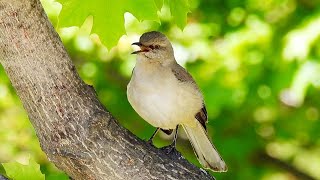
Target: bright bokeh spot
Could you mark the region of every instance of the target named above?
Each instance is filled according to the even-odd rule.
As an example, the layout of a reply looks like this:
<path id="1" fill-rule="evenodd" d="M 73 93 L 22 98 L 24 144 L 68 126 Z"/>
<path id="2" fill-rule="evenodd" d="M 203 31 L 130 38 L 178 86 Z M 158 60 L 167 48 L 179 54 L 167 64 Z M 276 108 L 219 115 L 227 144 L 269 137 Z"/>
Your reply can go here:
<path id="1" fill-rule="evenodd" d="M 311 49 L 312 43 L 319 38 L 320 34 L 320 15 L 318 15 L 314 17 L 307 20 L 307 22 L 303 23 L 302 27 L 292 31 L 287 35 L 284 49 L 283 54 L 283 58 L 286 60 L 292 60 L 296 59 L 301 60 L 305 60 L 309 54 Z"/>

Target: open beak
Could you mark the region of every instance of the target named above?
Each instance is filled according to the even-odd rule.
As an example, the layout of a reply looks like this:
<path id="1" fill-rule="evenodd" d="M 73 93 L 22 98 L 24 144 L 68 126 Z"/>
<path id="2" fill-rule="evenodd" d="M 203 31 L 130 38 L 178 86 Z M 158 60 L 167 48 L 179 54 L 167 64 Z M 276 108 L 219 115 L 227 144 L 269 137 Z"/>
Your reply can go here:
<path id="1" fill-rule="evenodd" d="M 132 52 L 131 54 L 138 54 L 142 52 L 147 52 L 151 49 L 147 47 L 142 44 L 143 43 L 138 42 L 134 42 L 133 44 L 132 42 L 132 45 L 136 45 L 140 47 L 140 50 Z"/>

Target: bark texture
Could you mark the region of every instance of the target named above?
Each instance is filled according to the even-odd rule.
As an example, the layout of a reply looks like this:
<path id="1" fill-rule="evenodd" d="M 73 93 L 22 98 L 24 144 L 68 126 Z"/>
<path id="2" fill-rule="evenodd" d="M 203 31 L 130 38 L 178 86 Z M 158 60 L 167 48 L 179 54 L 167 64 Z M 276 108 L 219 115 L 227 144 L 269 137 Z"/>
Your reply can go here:
<path id="1" fill-rule="evenodd" d="M 79 76 L 58 35 L 53 28 L 44 12 L 39 0 L 0 0 L 0 62 L 3 66 L 21 100 L 38 137 L 43 150 L 54 164 L 74 179 L 83 179 L 87 180 L 96 179 L 200 179 L 214 179 L 209 174 L 189 163 L 178 154 L 167 155 L 164 151 L 147 144 L 119 125 L 111 115 L 98 100 L 93 88 L 82 81 Z"/>

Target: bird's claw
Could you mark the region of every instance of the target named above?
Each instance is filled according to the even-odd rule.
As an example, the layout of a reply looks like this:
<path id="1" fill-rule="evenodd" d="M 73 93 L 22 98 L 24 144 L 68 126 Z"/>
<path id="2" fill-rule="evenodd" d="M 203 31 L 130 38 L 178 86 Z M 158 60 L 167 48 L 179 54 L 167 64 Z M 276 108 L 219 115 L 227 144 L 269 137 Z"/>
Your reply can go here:
<path id="1" fill-rule="evenodd" d="M 175 146 L 173 142 L 172 144 L 171 144 L 168 146 L 163 147 L 160 149 L 162 149 L 167 153 L 165 154 L 169 154 L 177 152 Z"/>

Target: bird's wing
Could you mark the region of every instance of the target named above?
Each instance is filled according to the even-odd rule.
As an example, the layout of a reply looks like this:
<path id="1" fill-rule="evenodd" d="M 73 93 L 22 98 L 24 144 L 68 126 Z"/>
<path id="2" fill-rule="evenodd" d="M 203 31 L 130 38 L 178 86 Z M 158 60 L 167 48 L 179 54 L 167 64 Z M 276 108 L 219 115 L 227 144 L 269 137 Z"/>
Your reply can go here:
<path id="1" fill-rule="evenodd" d="M 171 69 L 173 73 L 178 80 L 182 82 L 187 82 L 191 83 L 194 87 L 200 91 L 200 90 L 196 83 L 192 77 L 183 67 L 176 63 L 172 66 L 172 68 Z M 202 107 L 199 111 L 195 116 L 195 117 L 201 124 L 206 131 L 206 124 L 208 120 L 208 118 L 206 108 L 204 102 Z"/>
<path id="2" fill-rule="evenodd" d="M 199 112 L 195 115 L 195 117 L 201 124 L 206 131 L 206 124 L 208 120 L 208 118 L 206 108 L 204 103 L 203 106 Z"/>
<path id="3" fill-rule="evenodd" d="M 182 82 L 188 82 L 195 85 L 196 88 L 199 89 L 191 75 L 186 71 L 183 67 L 176 63 L 174 63 L 171 68 L 171 70 L 177 79 Z"/>

